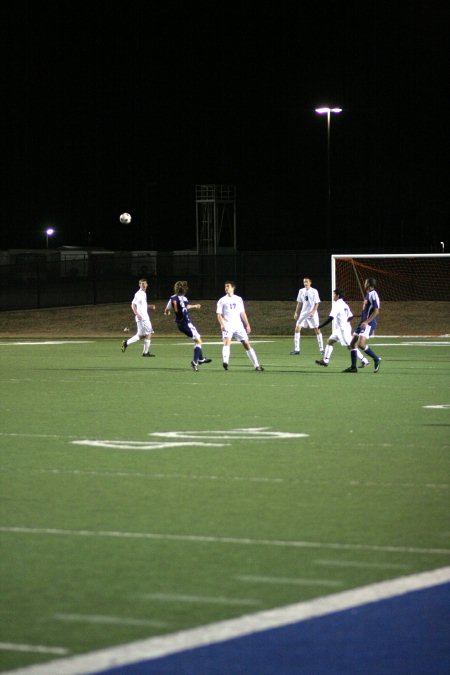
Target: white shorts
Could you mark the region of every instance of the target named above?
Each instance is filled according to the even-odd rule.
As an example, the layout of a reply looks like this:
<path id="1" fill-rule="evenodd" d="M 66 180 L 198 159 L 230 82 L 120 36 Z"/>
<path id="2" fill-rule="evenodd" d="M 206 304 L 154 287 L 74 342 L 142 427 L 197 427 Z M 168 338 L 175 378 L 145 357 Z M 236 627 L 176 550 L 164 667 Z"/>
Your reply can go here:
<path id="1" fill-rule="evenodd" d="M 317 310 L 312 317 L 309 317 L 309 314 L 301 314 L 296 323 L 296 326 L 303 328 L 317 328 L 319 325 L 319 316 Z"/>
<path id="2" fill-rule="evenodd" d="M 340 329 L 338 328 L 334 330 L 328 339 L 335 342 L 339 342 L 341 346 L 348 347 L 350 344 L 352 336 L 351 331 Z"/>
<path id="3" fill-rule="evenodd" d="M 248 335 L 244 327 L 238 327 L 227 327 L 222 331 L 222 335 L 224 339 L 234 339 L 240 342 L 245 342 L 249 340 Z"/>
<path id="4" fill-rule="evenodd" d="M 140 337 L 152 334 L 154 331 L 151 324 L 150 320 L 140 320 L 136 319 L 137 329 L 137 333 Z"/>
<path id="5" fill-rule="evenodd" d="M 374 329 L 369 323 L 364 330 L 360 330 L 359 326 L 357 327 L 354 333 L 355 336 L 358 336 L 358 338 L 363 337 L 365 337 L 367 340 L 373 335 Z"/>

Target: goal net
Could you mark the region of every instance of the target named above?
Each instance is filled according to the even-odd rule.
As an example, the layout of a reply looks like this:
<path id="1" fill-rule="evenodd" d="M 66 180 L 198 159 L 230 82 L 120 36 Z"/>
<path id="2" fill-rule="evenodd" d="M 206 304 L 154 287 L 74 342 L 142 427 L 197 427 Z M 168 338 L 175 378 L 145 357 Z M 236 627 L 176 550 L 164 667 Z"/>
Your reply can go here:
<path id="1" fill-rule="evenodd" d="M 375 254 L 347 255 L 335 254 L 331 256 L 332 288 L 342 289 L 356 317 L 360 314 L 361 300 L 364 296 L 364 280 L 368 277 L 375 277 L 381 304 L 381 311 L 379 325 L 381 332 L 388 334 L 395 332 L 403 333 L 412 331 L 419 335 L 450 334 L 450 254 Z"/>

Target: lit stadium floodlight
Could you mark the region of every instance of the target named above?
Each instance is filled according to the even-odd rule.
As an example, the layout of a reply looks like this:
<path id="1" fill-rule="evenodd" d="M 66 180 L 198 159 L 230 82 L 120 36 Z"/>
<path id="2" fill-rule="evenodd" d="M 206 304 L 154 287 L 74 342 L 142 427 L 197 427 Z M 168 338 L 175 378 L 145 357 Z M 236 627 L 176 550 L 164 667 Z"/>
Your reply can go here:
<path id="1" fill-rule="evenodd" d="M 339 107 L 335 107 L 331 108 L 326 106 L 315 108 L 315 112 L 318 114 L 327 116 L 327 222 L 326 243 L 328 248 L 330 249 L 332 244 L 331 239 L 331 181 L 330 158 L 330 136 L 331 114 L 339 114 L 344 110 Z"/>
<path id="2" fill-rule="evenodd" d="M 46 248 L 48 248 L 49 241 L 49 237 L 53 236 L 55 234 L 55 230 L 52 228 L 47 228 L 45 232 L 46 236 Z"/>
<path id="3" fill-rule="evenodd" d="M 341 112 L 342 112 L 343 109 L 338 107 L 331 108 L 327 107 L 320 107 L 315 109 L 315 112 L 319 114 L 328 114 L 333 113 L 337 114 Z"/>

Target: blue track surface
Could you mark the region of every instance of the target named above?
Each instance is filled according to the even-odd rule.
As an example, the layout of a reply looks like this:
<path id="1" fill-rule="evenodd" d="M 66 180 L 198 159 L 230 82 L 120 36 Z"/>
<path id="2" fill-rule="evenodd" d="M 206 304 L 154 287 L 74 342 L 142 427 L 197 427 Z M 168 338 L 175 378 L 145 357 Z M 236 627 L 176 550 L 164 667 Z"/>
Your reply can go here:
<path id="1" fill-rule="evenodd" d="M 205 647 L 197 648 L 160 658 L 102 671 L 110 675 L 445 675 L 450 672 L 450 584 L 444 584 L 427 589 L 302 622 Z"/>

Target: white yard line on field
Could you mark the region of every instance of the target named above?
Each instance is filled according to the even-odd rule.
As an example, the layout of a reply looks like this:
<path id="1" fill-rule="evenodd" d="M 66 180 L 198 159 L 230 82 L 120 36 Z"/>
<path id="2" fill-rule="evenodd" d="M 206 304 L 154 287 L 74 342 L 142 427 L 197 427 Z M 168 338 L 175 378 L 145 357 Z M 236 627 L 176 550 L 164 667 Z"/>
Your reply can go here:
<path id="1" fill-rule="evenodd" d="M 119 539 L 137 539 L 153 541 L 169 541 L 193 543 L 265 547 L 298 548 L 310 548 L 340 550 L 382 551 L 386 552 L 419 554 L 450 555 L 450 549 L 432 548 L 422 548 L 411 546 L 400 546 L 371 544 L 303 541 L 293 540 L 259 539 L 232 537 L 221 537 L 205 535 L 198 535 L 140 532 L 109 531 L 99 530 L 74 530 L 54 528 L 34 528 L 18 526 L 0 526 L 0 533 L 11 534 L 54 536 L 85 537 L 103 537 Z"/>
<path id="2" fill-rule="evenodd" d="M 172 602 L 176 603 L 197 604 L 215 604 L 227 606 L 257 606 L 262 604 L 260 601 L 240 598 L 231 598 L 216 596 L 193 595 L 172 593 L 144 593 L 139 597 L 144 600 L 150 600 L 169 603 Z"/>
<path id="3" fill-rule="evenodd" d="M 360 588 L 285 606 L 186 630 L 159 637 L 155 637 L 101 650 L 87 654 L 57 660 L 44 664 L 10 671 L 10 675 L 76 675 L 94 673 L 107 669 L 159 658 L 191 649 L 215 644 L 263 631 L 291 625 L 313 618 L 320 617 L 410 593 L 450 582 L 450 566 L 432 571 L 373 584 Z"/>
<path id="4" fill-rule="evenodd" d="M 69 653 L 68 649 L 61 647 L 53 647 L 40 645 L 22 644 L 18 643 L 0 642 L 0 651 L 13 651 L 17 652 L 38 653 L 44 654 L 46 653 L 56 655 L 66 655 Z"/>
<path id="5" fill-rule="evenodd" d="M 408 569 L 408 565 L 397 563 L 381 563 L 365 561 L 361 561 L 341 560 L 342 561 L 334 560 L 321 559 L 312 561 L 315 565 L 331 567 L 341 567 L 343 568 L 348 567 L 366 569 Z"/>
<path id="6" fill-rule="evenodd" d="M 139 619 L 127 617 L 118 617 L 103 615 L 94 615 L 74 614 L 58 613 L 52 616 L 57 621 L 73 622 L 99 624 L 116 625 L 141 626 L 146 626 L 158 628 L 166 627 L 167 623 L 155 620 Z"/>
<path id="7" fill-rule="evenodd" d="M 238 575 L 233 578 L 242 582 L 281 585 L 319 586 L 334 588 L 341 586 L 343 586 L 343 582 L 339 580 L 331 580 L 308 578 L 296 578 L 250 575 Z"/>

